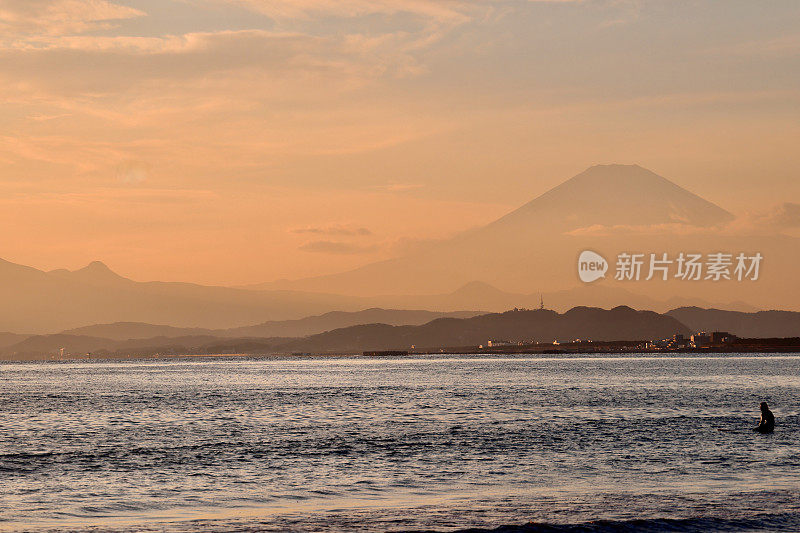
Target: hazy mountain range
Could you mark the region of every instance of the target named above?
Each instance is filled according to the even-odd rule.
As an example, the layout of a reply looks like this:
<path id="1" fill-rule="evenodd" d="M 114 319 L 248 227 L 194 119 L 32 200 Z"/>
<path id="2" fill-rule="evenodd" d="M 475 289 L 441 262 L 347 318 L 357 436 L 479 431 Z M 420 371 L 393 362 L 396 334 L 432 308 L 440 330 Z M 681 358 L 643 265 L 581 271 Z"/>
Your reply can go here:
<path id="1" fill-rule="evenodd" d="M 672 317 L 649 311 L 637 311 L 627 307 L 619 307 L 609 310 L 584 307 L 577 307 L 562 314 L 548 310 L 508 311 L 504 313 L 482 315 L 467 319 L 439 319 L 420 326 L 392 326 L 377 324 L 358 326 L 328 332 L 283 344 L 284 349 L 295 351 L 350 351 L 392 349 L 407 349 L 412 346 L 429 348 L 486 344 L 489 339 L 498 340 L 552 342 L 556 340 L 563 342 L 577 339 L 608 340 L 644 340 L 668 337 L 676 333 L 689 334 L 689 329 Z"/>
<path id="2" fill-rule="evenodd" d="M 98 260 L 77 271 L 61 269 L 48 272 L 0 260 L 0 331 L 28 334 L 54 333 L 95 324 L 135 322 L 185 328 L 184 335 L 220 335 L 212 330 L 246 328 L 223 336 L 300 336 L 318 331 L 299 322 L 294 330 L 287 324 L 271 326 L 262 323 L 300 319 L 333 311 L 352 312 L 374 307 L 449 312 L 467 310 L 499 311 L 515 307 L 537 308 L 543 296 L 546 307 L 563 312 L 575 306 L 613 307 L 621 304 L 663 312 L 676 307 L 714 307 L 740 311 L 798 308 L 795 263 L 800 253 L 797 239 L 781 234 L 738 235 L 723 229 L 733 220 L 732 214 L 639 166 L 608 165 L 593 167 L 490 224 L 426 246 L 403 257 L 368 265 L 352 271 L 322 277 L 235 288 L 172 282 L 139 282 L 120 276 Z M 600 252 L 611 262 L 620 251 L 659 252 L 697 251 L 760 252 L 765 256 L 762 277 L 756 282 L 615 281 L 611 271 L 605 279 L 589 285 L 578 282 L 576 264 L 578 254 L 586 248 Z M 353 324 L 332 322 L 334 328 Z M 378 318 L 378 322 L 396 323 Z"/>
<path id="3" fill-rule="evenodd" d="M 419 310 L 400 310 L 371 308 L 360 311 L 352 312 L 335 311 L 294 320 L 270 321 L 250 326 L 224 329 L 184 328 L 143 323 L 121 322 L 88 326 L 66 330 L 61 333 L 68 335 L 90 336 L 117 340 L 144 339 L 159 337 L 171 338 L 193 336 L 236 337 L 302 337 L 359 324 L 382 323 L 392 325 L 417 325 L 426 323 L 438 318 L 469 318 L 483 313 L 475 311 L 438 312 Z"/>
<path id="4" fill-rule="evenodd" d="M 0 357 L 5 359 L 52 358 L 63 348 L 66 355 L 125 356 L 164 354 L 225 353 L 353 353 L 365 350 L 408 349 L 413 345 L 420 349 L 482 345 L 490 339 L 547 342 L 580 339 L 597 341 L 662 339 L 678 333 L 686 335 L 699 331 L 727 331 L 741 337 L 800 337 L 800 312 L 762 312 L 748 313 L 695 308 L 679 308 L 663 314 L 621 306 L 610 310 L 578 306 L 563 314 L 544 309 L 478 314 L 466 312 L 449 315 L 425 312 L 372 309 L 354 313 L 331 313 L 301 320 L 268 323 L 252 327 L 221 330 L 203 330 L 135 323 L 120 323 L 91 326 L 49 335 L 0 335 Z M 370 318 L 380 318 L 406 325 L 367 322 Z M 290 331 L 316 332 L 298 336 L 278 335 Z M 347 326 L 321 330 L 334 324 L 352 324 Z"/>
<path id="5" fill-rule="evenodd" d="M 170 336 L 177 330 L 182 335 L 261 336 L 299 336 L 359 323 L 417 324 L 446 313 L 450 316 L 465 316 L 457 313 L 474 313 L 466 310 L 500 311 L 515 307 L 538 308 L 542 297 L 547 307 L 562 311 L 580 305 L 610 308 L 622 302 L 633 307 L 663 311 L 680 306 L 710 306 L 710 302 L 694 297 L 673 297 L 662 301 L 622 289 L 598 285 L 586 285 L 563 291 L 527 294 L 507 292 L 482 282 L 470 282 L 450 293 L 422 295 L 389 295 L 365 297 L 287 290 L 252 290 L 170 282 L 137 282 L 118 275 L 99 261 L 75 271 L 59 270 L 46 272 L 0 260 L 0 331 L 33 334 L 66 333 L 96 335 L 118 339 Z M 744 302 L 729 302 L 724 307 L 739 310 L 754 310 Z M 390 308 L 395 318 L 388 317 L 375 310 L 369 318 L 367 308 Z M 321 319 L 306 317 L 326 313 Z M 96 324 L 116 324 L 104 328 Z M 221 334 L 219 330 L 231 330 Z"/>
<path id="6" fill-rule="evenodd" d="M 705 309 L 694 307 L 684 307 L 668 311 L 668 315 L 674 317 L 694 331 L 727 331 L 740 337 L 753 338 L 773 338 L 796 337 L 800 336 L 800 313 L 787 311 L 765 311 L 746 313 L 715 309 Z"/>
<path id="7" fill-rule="evenodd" d="M 368 323 L 339 328 L 299 338 L 276 337 L 230 337 L 231 331 L 226 330 L 214 335 L 196 331 L 192 333 L 176 328 L 166 329 L 153 325 L 149 331 L 162 333 L 154 338 L 117 339 L 87 335 L 86 332 L 119 334 L 125 331 L 145 333 L 148 325 L 114 324 L 97 326 L 51 335 L 35 335 L 1 349 L 6 358 L 56 355 L 62 348 L 66 354 L 107 353 L 115 352 L 130 355 L 156 353 L 210 353 L 253 352 L 258 353 L 285 352 L 356 352 L 364 350 L 397 348 L 477 345 L 493 338 L 548 341 L 580 338 L 598 340 L 632 340 L 668 337 L 676 333 L 690 334 L 688 328 L 671 316 L 648 311 L 636 311 L 625 306 L 609 310 L 581 307 L 562 314 L 549 310 L 519 310 L 496 314 L 484 314 L 465 318 L 441 317 L 419 325 L 399 325 Z M 397 317 L 389 310 L 368 310 L 363 316 L 380 315 Z M 306 327 L 310 327 L 314 320 L 309 320 Z M 418 319 L 420 314 L 408 317 Z"/>
<path id="8" fill-rule="evenodd" d="M 525 293 L 584 290 L 577 276 L 577 257 L 583 249 L 599 252 L 612 263 L 620 252 L 667 254 L 674 258 L 679 253 L 761 253 L 765 257 L 759 282 L 711 281 L 687 282 L 678 280 L 645 282 L 615 281 L 613 271 L 596 283 L 609 291 L 622 290 L 646 296 L 653 301 L 663 302 L 671 298 L 698 299 L 717 307 L 726 306 L 732 300 L 747 302 L 750 308 L 800 309 L 795 297 L 798 282 L 794 272 L 800 257 L 800 240 L 781 233 L 777 227 L 750 227 L 722 208 L 637 165 L 601 165 L 592 167 L 492 223 L 463 233 L 447 240 L 432 243 L 402 257 L 370 264 L 351 271 L 312 278 L 265 283 L 249 287 L 263 289 L 322 290 L 355 295 L 384 294 L 391 291 L 417 295 L 452 290 L 473 280 L 479 280 L 508 292 Z"/>
<path id="9" fill-rule="evenodd" d="M 236 327 L 271 320 L 297 318 L 335 309 L 356 310 L 366 307 L 355 299 L 327 294 L 313 294 L 296 291 L 252 291 L 223 287 L 210 287 L 186 283 L 136 282 L 117 275 L 98 261 L 76 271 L 59 270 L 47 272 L 1 260 L 0 272 L 0 330 L 31 333 L 53 332 L 92 324 L 122 321 L 157 323 L 183 327 L 202 327 L 215 328 Z"/>

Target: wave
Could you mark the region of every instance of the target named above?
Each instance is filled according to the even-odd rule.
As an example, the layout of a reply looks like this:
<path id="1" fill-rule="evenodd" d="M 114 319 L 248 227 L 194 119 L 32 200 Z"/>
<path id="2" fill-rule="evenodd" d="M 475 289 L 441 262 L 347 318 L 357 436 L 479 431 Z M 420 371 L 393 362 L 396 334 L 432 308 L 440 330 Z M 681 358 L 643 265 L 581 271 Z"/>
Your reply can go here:
<path id="1" fill-rule="evenodd" d="M 699 532 L 757 532 L 761 531 L 780 532 L 800 532 L 800 513 L 776 513 L 759 515 L 747 518 L 730 518 L 708 517 L 677 518 L 616 520 L 599 520 L 581 523 L 568 524 L 529 523 L 521 525 L 506 525 L 491 529 L 475 528 L 458 530 L 454 533 L 607 533 L 630 532 L 644 533 L 651 532 L 684 532 L 688 533 Z"/>

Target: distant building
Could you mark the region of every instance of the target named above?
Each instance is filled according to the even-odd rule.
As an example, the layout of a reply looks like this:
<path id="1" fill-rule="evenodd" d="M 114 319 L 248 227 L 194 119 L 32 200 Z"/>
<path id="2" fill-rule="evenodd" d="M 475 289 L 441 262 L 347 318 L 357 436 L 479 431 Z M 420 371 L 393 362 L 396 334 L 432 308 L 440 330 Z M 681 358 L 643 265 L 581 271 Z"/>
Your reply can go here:
<path id="1" fill-rule="evenodd" d="M 711 343 L 711 336 L 704 332 L 700 332 L 691 336 L 691 342 L 693 347 L 698 348 L 702 347 L 707 346 Z"/>
<path id="2" fill-rule="evenodd" d="M 672 340 L 670 339 L 662 339 L 660 340 L 654 340 L 650 341 L 645 345 L 649 349 L 664 349 L 669 347 Z"/>
<path id="3" fill-rule="evenodd" d="M 670 349 L 681 349 L 687 346 L 688 342 L 683 334 L 676 334 L 671 338 L 665 339 L 661 342 L 663 342 L 663 347 Z"/>
<path id="4" fill-rule="evenodd" d="M 736 336 L 727 332 L 721 331 L 716 331 L 711 333 L 711 343 L 715 345 L 722 344 L 726 344 L 731 342 L 737 338 Z"/>
<path id="5" fill-rule="evenodd" d="M 487 343 L 487 347 L 497 347 L 506 346 L 510 346 L 513 344 L 509 341 L 505 340 L 488 340 Z"/>

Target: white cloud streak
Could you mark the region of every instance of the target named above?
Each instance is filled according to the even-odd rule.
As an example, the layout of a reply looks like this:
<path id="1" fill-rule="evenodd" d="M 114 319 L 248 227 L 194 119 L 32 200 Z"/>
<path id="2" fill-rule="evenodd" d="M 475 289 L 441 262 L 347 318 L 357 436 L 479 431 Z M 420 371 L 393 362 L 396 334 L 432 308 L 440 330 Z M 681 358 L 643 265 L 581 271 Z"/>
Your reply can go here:
<path id="1" fill-rule="evenodd" d="M 32 35 L 51 36 L 81 33 L 88 31 L 113 27 L 115 21 L 143 16 L 146 14 L 139 10 L 104 0 L 4 0 L 0 5 L 0 32 L 6 39 Z"/>

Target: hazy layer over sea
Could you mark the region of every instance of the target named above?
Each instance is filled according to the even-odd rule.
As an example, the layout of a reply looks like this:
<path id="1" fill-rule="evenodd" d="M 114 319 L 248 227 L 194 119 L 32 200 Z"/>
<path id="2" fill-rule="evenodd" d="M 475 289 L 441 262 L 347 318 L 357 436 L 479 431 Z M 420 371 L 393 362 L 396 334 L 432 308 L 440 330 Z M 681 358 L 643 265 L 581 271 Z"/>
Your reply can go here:
<path id="1" fill-rule="evenodd" d="M 642 357 L 613 358 L 571 357 L 438 357 L 420 358 L 234 359 L 22 364 L 0 364 L 0 529 L 87 529 L 91 527 L 130 530 L 446 530 L 535 522 L 603 530 L 631 524 L 654 529 L 800 530 L 800 356 Z M 752 433 L 761 400 L 769 401 L 778 420 L 774 435 Z"/>

